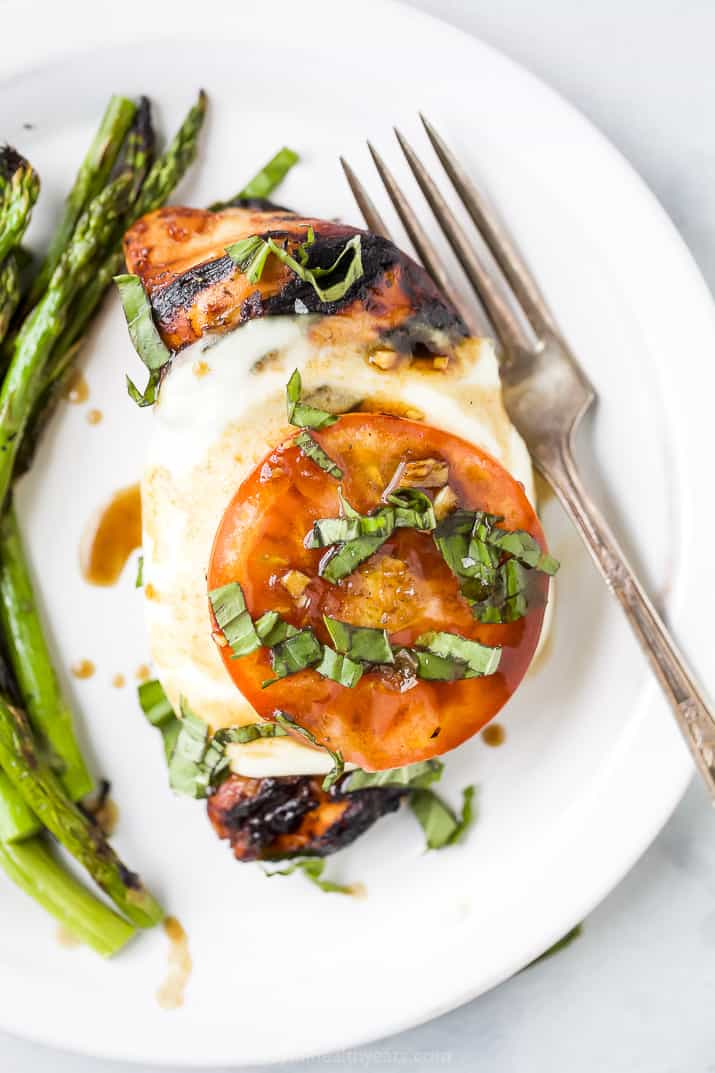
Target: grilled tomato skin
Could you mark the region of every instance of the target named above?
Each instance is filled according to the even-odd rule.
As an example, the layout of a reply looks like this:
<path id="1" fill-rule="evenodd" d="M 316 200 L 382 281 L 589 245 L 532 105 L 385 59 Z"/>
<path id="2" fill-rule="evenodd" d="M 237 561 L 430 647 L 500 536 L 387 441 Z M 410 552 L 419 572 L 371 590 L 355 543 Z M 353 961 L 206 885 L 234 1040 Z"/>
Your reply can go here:
<path id="1" fill-rule="evenodd" d="M 362 514 L 378 508 L 399 467 L 410 461 L 437 459 L 448 464 L 448 482 L 459 507 L 501 515 L 504 529 L 527 531 L 547 550 L 540 523 L 521 486 L 494 458 L 464 439 L 422 423 L 380 414 L 354 413 L 311 435 L 344 473 L 339 481 L 306 456 L 290 437 L 267 455 L 240 487 L 227 508 L 216 535 L 208 573 L 208 591 L 231 582 L 240 583 L 252 618 L 274 609 L 295 627 L 312 627 L 321 643 L 331 643 L 322 616 L 328 615 L 353 625 L 387 629 L 392 645 L 413 646 L 419 636 L 431 630 L 450 632 L 503 650 L 496 674 L 449 682 L 408 679 L 389 666 L 367 671 L 354 688 L 346 688 L 309 668 L 262 687 L 274 677 L 268 648 L 237 659 L 225 645 L 220 651 L 233 681 L 261 717 L 269 720 L 282 710 L 327 748 L 341 751 L 343 758 L 371 771 L 398 767 L 448 752 L 479 731 L 503 706 L 522 680 L 538 643 L 548 591 L 548 577 L 531 571 L 529 609 L 524 617 L 509 624 L 484 624 L 476 620 L 430 534 L 406 528 L 398 530 L 351 575 L 334 584 L 318 576 L 325 549 L 306 548 L 305 539 L 316 519 L 340 516 L 339 486 L 348 502 Z M 299 590 L 288 579 L 303 577 Z"/>

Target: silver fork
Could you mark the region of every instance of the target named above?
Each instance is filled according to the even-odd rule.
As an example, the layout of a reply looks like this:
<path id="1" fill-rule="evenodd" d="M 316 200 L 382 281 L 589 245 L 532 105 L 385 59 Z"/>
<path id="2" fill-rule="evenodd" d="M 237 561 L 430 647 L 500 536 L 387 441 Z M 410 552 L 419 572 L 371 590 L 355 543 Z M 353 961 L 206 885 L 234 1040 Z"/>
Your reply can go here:
<path id="1" fill-rule="evenodd" d="M 597 395 L 576 361 L 523 258 L 490 207 L 433 126 L 422 116 L 424 127 L 438 157 L 473 222 L 504 276 L 507 286 L 482 259 L 426 169 L 404 137 L 396 130 L 397 137 L 415 178 L 490 319 L 501 346 L 503 394 L 508 415 L 525 440 L 535 465 L 548 481 L 582 537 L 608 587 L 617 598 L 664 691 L 698 769 L 715 804 L 715 715 L 602 515 L 581 483 L 572 452 L 575 431 Z M 368 143 L 383 184 L 418 254 L 437 286 L 454 301 L 454 291 L 444 265 L 396 180 L 374 148 Z M 389 238 L 385 224 L 349 164 L 340 159 L 368 229 Z M 493 334 L 479 313 L 457 300 L 458 309 L 475 334 Z"/>

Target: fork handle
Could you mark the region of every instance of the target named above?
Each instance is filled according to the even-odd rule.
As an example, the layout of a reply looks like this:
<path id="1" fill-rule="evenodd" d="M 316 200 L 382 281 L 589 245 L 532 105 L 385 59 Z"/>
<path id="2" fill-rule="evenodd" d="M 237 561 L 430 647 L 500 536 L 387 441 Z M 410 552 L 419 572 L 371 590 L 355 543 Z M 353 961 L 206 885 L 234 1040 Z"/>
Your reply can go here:
<path id="1" fill-rule="evenodd" d="M 534 461 L 547 479 L 585 542 L 606 583 L 618 600 L 670 703 L 674 715 L 712 799 L 715 804 L 715 714 L 703 695 L 668 631 L 628 562 L 614 535 L 582 484 L 572 454 L 570 441 L 563 441 L 534 451 Z"/>

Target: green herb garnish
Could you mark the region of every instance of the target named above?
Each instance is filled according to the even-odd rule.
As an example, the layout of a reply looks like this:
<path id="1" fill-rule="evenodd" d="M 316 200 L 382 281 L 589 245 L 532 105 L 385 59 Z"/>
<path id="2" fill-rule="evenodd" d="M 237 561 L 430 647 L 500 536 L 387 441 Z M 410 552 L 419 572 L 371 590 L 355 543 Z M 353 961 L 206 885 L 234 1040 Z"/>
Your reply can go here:
<path id="1" fill-rule="evenodd" d="M 190 710 L 182 697 L 181 708 L 180 728 L 169 763 L 169 782 L 172 789 L 179 793 L 196 798 L 206 797 L 210 781 L 209 773 L 204 763 L 209 744 L 208 726 Z"/>
<path id="2" fill-rule="evenodd" d="M 337 416 L 317 408 L 311 407 L 301 401 L 302 389 L 302 382 L 299 370 L 295 369 L 288 382 L 286 388 L 287 415 L 289 423 L 297 427 L 304 428 L 320 429 L 331 425 L 337 422 Z"/>
<path id="3" fill-rule="evenodd" d="M 386 630 L 355 626 L 325 615 L 324 621 L 334 646 L 338 652 L 357 662 L 375 664 L 394 664 L 394 655 Z"/>
<path id="4" fill-rule="evenodd" d="M 307 627 L 294 632 L 283 640 L 274 645 L 271 650 L 271 659 L 272 667 L 277 680 L 299 672 L 313 666 L 321 660 L 322 654 L 322 647 L 312 630 Z"/>
<path id="5" fill-rule="evenodd" d="M 425 834 L 427 849 L 440 849 L 454 844 L 462 838 L 474 821 L 473 801 L 475 792 L 475 786 L 468 786 L 463 791 L 463 799 L 461 815 L 458 819 L 447 804 L 432 791 L 428 789 L 417 789 L 411 793 L 409 804 Z"/>
<path id="6" fill-rule="evenodd" d="M 359 681 L 363 674 L 363 668 L 361 664 L 351 659 L 346 655 L 337 652 L 325 644 L 322 648 L 322 657 L 320 661 L 314 668 L 317 673 L 338 683 L 347 688 L 353 688 Z"/>
<path id="7" fill-rule="evenodd" d="M 417 638 L 416 648 L 410 650 L 420 662 L 420 656 L 429 655 L 446 664 L 453 666 L 459 672 L 453 674 L 451 678 L 470 678 L 494 674 L 499 666 L 502 651 L 500 647 L 490 647 L 453 633 L 432 631 Z M 442 675 L 435 673 L 421 673 L 418 668 L 418 676 L 440 679 Z"/>
<path id="8" fill-rule="evenodd" d="M 261 643 L 247 608 L 241 586 L 234 581 L 209 592 L 209 598 L 217 623 L 230 647 L 234 657 L 246 656 L 260 647 Z"/>
<path id="9" fill-rule="evenodd" d="M 306 456 L 310 458 L 313 462 L 330 475 L 339 480 L 343 478 L 343 471 L 334 463 L 316 440 L 311 435 L 308 431 L 304 430 L 296 436 L 294 442 Z"/>
<path id="10" fill-rule="evenodd" d="M 135 581 L 135 588 L 141 588 L 143 585 L 143 574 L 144 558 L 143 554 L 139 554 L 137 561 L 137 569 Z"/>
<path id="11" fill-rule="evenodd" d="M 315 242 L 314 228 L 309 227 L 306 239 L 296 249 L 297 259 L 272 238 L 264 239 L 259 236 L 252 236 L 225 248 L 228 254 L 252 284 L 260 280 L 268 255 L 273 254 L 302 280 L 311 285 L 321 302 L 328 303 L 342 300 L 355 282 L 364 274 L 361 253 L 361 235 L 355 235 L 348 240 L 332 265 L 325 268 L 318 267 L 308 268 L 307 264 L 310 257 L 310 250 Z M 340 277 L 326 287 L 322 287 L 319 280 L 335 276 Z"/>
<path id="12" fill-rule="evenodd" d="M 432 759 L 392 769 L 374 772 L 370 772 L 358 769 L 349 774 L 346 782 L 341 788 L 342 792 L 351 792 L 374 787 L 383 787 L 390 786 L 410 788 L 414 789 L 423 788 L 440 779 L 444 769 L 444 765 L 440 760 Z"/>
<path id="13" fill-rule="evenodd" d="M 355 884 L 349 885 L 344 885 L 322 878 L 325 867 L 325 860 L 320 858 L 303 858 L 293 861 L 287 868 L 271 871 L 264 869 L 264 874 L 269 877 L 276 876 L 287 876 L 300 871 L 315 885 L 324 892 L 355 895 L 358 889 Z"/>
<path id="14" fill-rule="evenodd" d="M 280 711 L 275 713 L 276 723 L 287 731 L 295 731 L 311 744 L 328 752 L 334 762 L 331 770 L 325 777 L 322 784 L 324 790 L 329 790 L 342 775 L 344 771 L 344 760 L 340 751 L 334 751 L 321 743 L 317 739 L 311 732 L 294 721 L 287 713 Z"/>
<path id="15" fill-rule="evenodd" d="M 321 576 L 334 583 L 349 575 L 363 562 L 372 556 L 392 534 L 396 528 L 412 528 L 425 531 L 434 530 L 436 523 L 432 503 L 425 494 L 414 489 L 405 489 L 387 496 L 387 503 L 368 515 L 361 515 L 346 501 L 340 488 L 338 492 L 342 513 L 341 517 L 317 519 L 306 541 L 306 547 L 315 548 L 339 545 L 332 554 L 321 562 L 319 570 Z"/>
<path id="16" fill-rule="evenodd" d="M 140 705 L 149 723 L 161 732 L 167 764 L 174 752 L 177 739 L 181 729 L 181 724 L 161 685 L 158 680 L 152 680 L 141 684 L 137 691 Z"/>
<path id="17" fill-rule="evenodd" d="M 171 359 L 171 353 L 162 340 L 154 321 L 150 302 L 138 275 L 124 274 L 115 277 L 114 281 L 118 288 L 131 340 L 138 355 L 149 370 L 150 374 L 145 391 L 141 392 L 127 376 L 127 388 L 132 399 L 140 406 L 152 405 L 156 398 L 160 370 Z"/>
<path id="18" fill-rule="evenodd" d="M 473 615 L 484 623 L 506 623 L 522 618 L 528 611 L 526 568 L 553 575 L 559 568 L 558 561 L 542 551 L 536 540 L 526 532 L 501 530 L 497 524 L 503 518 L 481 511 L 456 510 L 439 523 L 432 536 L 448 566 L 458 579 L 462 594 L 472 607 Z"/>

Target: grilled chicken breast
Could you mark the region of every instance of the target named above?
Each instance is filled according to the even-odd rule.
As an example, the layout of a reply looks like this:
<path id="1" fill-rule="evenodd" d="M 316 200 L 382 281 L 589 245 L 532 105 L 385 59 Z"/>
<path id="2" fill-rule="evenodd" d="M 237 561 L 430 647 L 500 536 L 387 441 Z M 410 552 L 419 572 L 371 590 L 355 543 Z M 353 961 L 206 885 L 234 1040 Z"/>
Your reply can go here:
<path id="1" fill-rule="evenodd" d="M 215 212 L 179 207 L 164 208 L 138 221 L 125 236 L 127 270 L 140 276 L 151 303 L 155 324 L 174 357 L 164 371 L 142 488 L 146 611 L 153 659 L 166 694 L 176 707 L 180 697 L 213 728 L 257 722 L 256 712 L 231 682 L 212 637 L 207 607 L 206 574 L 216 529 L 233 494 L 266 454 L 291 433 L 285 414 L 285 383 L 295 367 L 301 371 L 306 401 L 337 413 L 358 410 L 407 417 L 449 431 L 489 452 L 532 493 L 531 467 L 526 449 L 504 412 L 495 353 L 489 340 L 471 338 L 460 316 L 420 266 L 385 239 L 338 223 L 301 216 L 266 203 L 252 202 Z M 229 840 L 238 859 L 273 858 L 295 853 L 324 855 L 347 844 L 381 815 L 396 808 L 404 794 L 390 789 L 325 794 L 314 776 L 327 770 L 326 753 L 289 737 L 229 746 L 232 773 L 209 800 L 209 817 L 219 835 Z M 312 229 L 307 268 L 328 268 L 354 235 L 361 235 L 362 274 L 339 301 L 327 302 L 276 257 L 269 257 L 259 281 L 253 284 L 226 252 L 226 247 L 250 236 L 271 237 L 294 255 Z"/>

